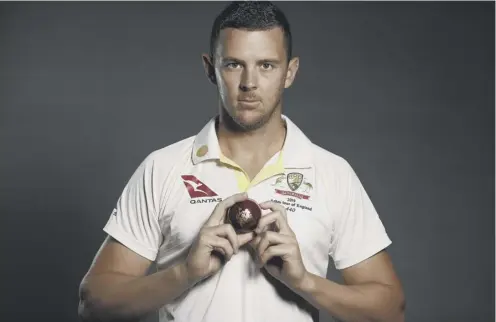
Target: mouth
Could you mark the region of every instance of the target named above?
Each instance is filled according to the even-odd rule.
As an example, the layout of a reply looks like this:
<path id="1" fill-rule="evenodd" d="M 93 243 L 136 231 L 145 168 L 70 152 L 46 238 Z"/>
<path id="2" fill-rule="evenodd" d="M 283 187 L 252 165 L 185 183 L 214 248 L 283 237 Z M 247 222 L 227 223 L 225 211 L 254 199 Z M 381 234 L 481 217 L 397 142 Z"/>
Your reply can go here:
<path id="1" fill-rule="evenodd" d="M 238 100 L 239 102 L 248 103 L 258 102 L 261 100 L 257 99 L 240 99 Z"/>
<path id="2" fill-rule="evenodd" d="M 244 108 L 247 108 L 252 109 L 258 106 L 260 102 L 259 100 L 238 100 L 239 105 Z"/>

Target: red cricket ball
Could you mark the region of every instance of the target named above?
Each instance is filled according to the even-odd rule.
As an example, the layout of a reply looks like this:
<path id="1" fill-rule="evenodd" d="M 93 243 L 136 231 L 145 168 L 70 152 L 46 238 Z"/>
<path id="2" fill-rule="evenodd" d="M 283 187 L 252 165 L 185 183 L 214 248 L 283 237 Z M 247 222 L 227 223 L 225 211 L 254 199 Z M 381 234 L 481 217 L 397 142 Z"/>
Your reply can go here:
<path id="1" fill-rule="evenodd" d="M 247 233 L 253 231 L 257 226 L 263 212 L 257 202 L 251 199 L 246 199 L 246 200 L 236 203 L 227 210 L 226 218 L 227 222 L 231 224 L 237 233 Z"/>

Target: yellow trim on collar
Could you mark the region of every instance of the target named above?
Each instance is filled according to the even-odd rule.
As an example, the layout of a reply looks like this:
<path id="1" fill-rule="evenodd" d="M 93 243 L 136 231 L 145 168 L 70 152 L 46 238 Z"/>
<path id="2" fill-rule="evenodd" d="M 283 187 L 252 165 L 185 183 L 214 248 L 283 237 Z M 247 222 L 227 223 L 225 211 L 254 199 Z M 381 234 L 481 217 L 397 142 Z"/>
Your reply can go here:
<path id="1" fill-rule="evenodd" d="M 248 174 L 237 164 L 233 161 L 223 155 L 220 156 L 220 162 L 226 165 L 230 166 L 234 168 L 239 191 L 241 192 L 245 192 L 251 187 L 275 175 L 281 174 L 285 171 L 283 159 L 283 154 L 281 150 L 278 157 L 276 162 L 268 165 L 261 169 L 254 179 L 250 181 Z"/>

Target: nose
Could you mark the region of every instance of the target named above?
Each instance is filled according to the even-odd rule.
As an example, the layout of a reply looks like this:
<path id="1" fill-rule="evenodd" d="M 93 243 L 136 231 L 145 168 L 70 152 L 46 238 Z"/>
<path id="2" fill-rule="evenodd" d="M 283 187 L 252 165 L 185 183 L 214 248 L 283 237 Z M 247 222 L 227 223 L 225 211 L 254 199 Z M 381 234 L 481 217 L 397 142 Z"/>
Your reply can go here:
<path id="1" fill-rule="evenodd" d="M 251 91 L 257 89 L 257 76 L 255 72 L 246 68 L 243 71 L 240 83 L 240 90 L 245 91 Z"/>

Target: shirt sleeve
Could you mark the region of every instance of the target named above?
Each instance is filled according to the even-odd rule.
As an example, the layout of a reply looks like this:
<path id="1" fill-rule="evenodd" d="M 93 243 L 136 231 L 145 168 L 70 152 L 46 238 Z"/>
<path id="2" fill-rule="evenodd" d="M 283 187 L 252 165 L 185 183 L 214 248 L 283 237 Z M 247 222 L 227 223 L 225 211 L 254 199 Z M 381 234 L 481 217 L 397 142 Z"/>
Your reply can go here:
<path id="1" fill-rule="evenodd" d="M 103 230 L 108 234 L 136 253 L 152 261 L 155 261 L 162 239 L 162 235 L 158 218 L 160 194 L 160 187 L 158 178 L 154 178 L 154 163 L 151 155 L 144 160 L 130 178 L 118 200 Z"/>
<path id="2" fill-rule="evenodd" d="M 354 265 L 376 254 L 390 245 L 391 241 L 379 216 L 373 204 L 356 174 L 347 161 L 346 163 L 344 181 L 339 189 L 344 189 L 342 197 L 341 210 L 338 211 L 331 240 L 330 255 L 334 262 L 336 269 L 341 270 Z"/>

